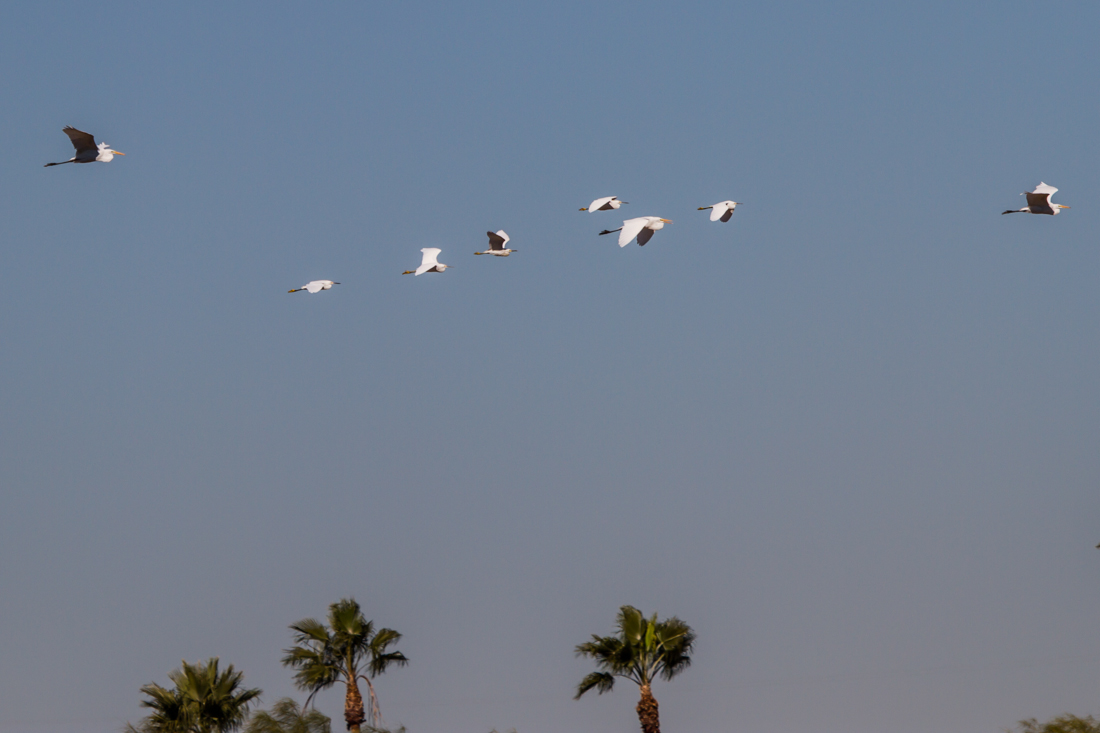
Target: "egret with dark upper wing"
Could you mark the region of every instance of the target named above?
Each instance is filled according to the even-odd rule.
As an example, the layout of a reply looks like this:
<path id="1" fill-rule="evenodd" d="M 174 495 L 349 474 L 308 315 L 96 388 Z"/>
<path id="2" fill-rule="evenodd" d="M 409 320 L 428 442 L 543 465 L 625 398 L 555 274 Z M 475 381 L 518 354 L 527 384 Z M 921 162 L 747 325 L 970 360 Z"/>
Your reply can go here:
<path id="1" fill-rule="evenodd" d="M 583 207 L 578 210 L 583 211 L 587 211 L 592 212 L 618 209 L 621 205 L 629 203 L 627 202 L 618 200 L 617 196 L 610 196 L 596 199 L 587 207 Z"/>
<path id="2" fill-rule="evenodd" d="M 1017 210 L 1006 210 L 1001 214 L 1022 213 L 1057 215 L 1061 209 L 1068 209 L 1072 207 L 1051 203 L 1050 198 L 1058 189 L 1042 182 L 1031 192 L 1025 192 L 1020 195 L 1026 195 L 1028 205 Z"/>
<path id="3" fill-rule="evenodd" d="M 715 221 L 728 222 L 734 212 L 736 206 L 742 203 L 728 200 L 706 207 L 700 207 L 697 209 L 701 211 L 711 208 L 710 221 Z"/>
<path id="4" fill-rule="evenodd" d="M 618 243 L 620 247 L 624 247 L 636 237 L 639 245 L 644 246 L 650 239 L 655 231 L 662 229 L 666 223 L 672 223 L 671 220 L 653 216 L 646 216 L 623 221 L 623 226 L 618 229 L 600 231 L 599 236 L 616 232 L 620 232 Z"/>
<path id="5" fill-rule="evenodd" d="M 444 272 L 451 265 L 440 264 L 437 259 L 438 255 L 442 252 L 440 248 L 423 248 L 419 251 L 423 252 L 422 263 L 415 271 L 406 271 L 401 274 L 414 274 L 414 276 L 430 272 Z"/>
<path id="6" fill-rule="evenodd" d="M 312 294 L 315 294 L 323 290 L 330 290 L 333 286 L 341 283 L 328 280 L 317 280 L 315 281 L 311 281 L 301 288 L 289 290 L 288 293 L 292 293 L 302 291 L 306 291 Z"/>
<path id="7" fill-rule="evenodd" d="M 501 229 L 496 232 L 487 232 L 490 246 L 488 250 L 481 252 L 475 252 L 476 255 L 481 255 L 488 254 L 502 257 L 506 257 L 517 250 L 505 248 L 505 244 L 510 240 L 509 236 Z"/>
<path id="8" fill-rule="evenodd" d="M 46 167 L 68 163 L 110 162 L 115 155 L 125 155 L 124 153 L 111 149 L 107 143 L 96 144 L 92 135 L 69 126 L 62 129 L 70 139 L 76 151 L 76 156 L 66 161 L 45 164 Z"/>

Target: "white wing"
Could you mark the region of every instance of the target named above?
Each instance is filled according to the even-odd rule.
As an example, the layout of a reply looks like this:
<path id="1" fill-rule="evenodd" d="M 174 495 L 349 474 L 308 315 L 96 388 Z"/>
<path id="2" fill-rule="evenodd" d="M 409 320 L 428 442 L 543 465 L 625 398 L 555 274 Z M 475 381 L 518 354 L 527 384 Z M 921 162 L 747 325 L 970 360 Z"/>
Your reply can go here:
<path id="1" fill-rule="evenodd" d="M 1041 194 L 1052 194 L 1058 191 L 1058 189 L 1042 182 L 1034 189 L 1032 193 Z"/>
<path id="2" fill-rule="evenodd" d="M 598 198 L 592 202 L 588 208 L 589 213 L 599 210 L 603 206 L 612 200 L 616 198 L 615 196 L 610 196 L 608 197 Z"/>
<path id="3" fill-rule="evenodd" d="M 710 221 L 729 221 L 729 215 L 735 209 L 736 201 L 728 200 L 715 204 L 711 209 Z"/>
<path id="4" fill-rule="evenodd" d="M 319 292 L 325 288 L 325 281 L 312 281 L 306 285 L 304 289 L 310 293 L 315 294 Z"/>
<path id="5" fill-rule="evenodd" d="M 632 241 L 651 221 L 654 217 L 640 217 L 624 221 L 618 242 L 620 247 L 624 247 Z"/>
<path id="6" fill-rule="evenodd" d="M 438 266 L 437 256 L 441 253 L 441 249 L 437 248 L 422 248 L 421 251 L 423 254 L 421 265 L 415 270 L 414 277 L 432 270 Z"/>

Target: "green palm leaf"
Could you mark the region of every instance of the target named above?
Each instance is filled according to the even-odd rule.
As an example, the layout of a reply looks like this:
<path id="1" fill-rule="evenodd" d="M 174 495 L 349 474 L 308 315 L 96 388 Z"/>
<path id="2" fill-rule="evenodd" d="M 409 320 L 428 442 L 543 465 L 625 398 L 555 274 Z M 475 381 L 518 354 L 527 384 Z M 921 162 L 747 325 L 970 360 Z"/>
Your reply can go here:
<path id="1" fill-rule="evenodd" d="M 153 683 L 143 686 L 140 691 L 148 697 L 140 703 L 153 711 L 135 727 L 127 724 L 126 733 L 231 733 L 241 727 L 247 718 L 251 706 L 261 693 L 260 689 L 243 687 L 243 673 L 236 671 L 231 664 L 224 670 L 219 670 L 219 658 L 212 658 L 205 663 L 192 665 L 184 661 L 179 669 L 169 673 L 169 679 L 176 685 L 172 690 Z"/>
<path id="2" fill-rule="evenodd" d="M 600 694 L 611 690 L 616 676 L 629 679 L 641 688 L 642 699 L 637 710 L 644 731 L 659 731 L 657 704 L 650 691 L 651 682 L 658 676 L 670 680 L 690 665 L 695 635 L 689 626 L 675 616 L 660 622 L 656 613 L 647 620 L 639 609 L 622 605 L 616 618 L 617 634 L 604 637 L 593 635 L 591 640 L 575 646 L 575 655 L 592 659 L 600 671 L 588 674 L 578 685 L 574 698 L 578 699 L 593 688 Z"/>
<path id="3" fill-rule="evenodd" d="M 271 711 L 256 711 L 249 720 L 244 733 L 331 733 L 331 720 L 315 709 L 307 710 L 304 705 L 300 707 L 292 698 L 282 698 L 273 705 Z"/>
<path id="4" fill-rule="evenodd" d="M 294 680 L 299 689 L 308 691 L 307 706 L 318 692 L 343 681 L 346 687 L 345 706 L 345 721 L 349 731 L 359 731 L 365 721 L 373 728 L 380 719 L 380 714 L 371 679 L 385 672 L 390 665 L 405 666 L 409 661 L 401 652 L 388 649 L 401 639 L 401 634 L 391 629 L 375 629 L 374 622 L 365 618 L 358 603 L 353 599 L 342 599 L 329 606 L 327 625 L 314 619 L 304 619 L 290 626 L 295 646 L 284 650 L 283 664 L 295 670 Z M 358 680 L 366 681 L 371 705 L 365 707 L 358 686 Z"/>

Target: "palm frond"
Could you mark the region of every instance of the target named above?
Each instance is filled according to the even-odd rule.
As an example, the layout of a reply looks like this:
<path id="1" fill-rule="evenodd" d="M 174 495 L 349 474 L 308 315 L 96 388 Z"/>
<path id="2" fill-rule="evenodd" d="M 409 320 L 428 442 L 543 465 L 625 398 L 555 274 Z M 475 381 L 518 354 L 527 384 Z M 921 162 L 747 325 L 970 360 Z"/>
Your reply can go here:
<path id="1" fill-rule="evenodd" d="M 342 635 L 350 637 L 362 635 L 365 620 L 359 604 L 352 598 L 341 600 L 330 605 L 328 618 L 330 627 L 334 635 Z"/>
<path id="2" fill-rule="evenodd" d="M 248 722 L 245 733 L 331 733 L 331 720 L 317 710 L 307 710 L 305 706 L 300 706 L 292 698 L 282 698 L 273 705 L 271 711 L 258 711 L 252 715 Z"/>
<path id="3" fill-rule="evenodd" d="M 616 617 L 617 635 L 603 637 L 593 634 L 590 641 L 577 645 L 574 649 L 576 656 L 592 658 L 600 672 L 591 674 L 582 681 L 577 696 L 599 684 L 600 675 L 626 677 L 640 686 L 649 685 L 656 676 L 671 679 L 684 669 L 690 666 L 695 634 L 687 624 L 674 616 L 661 622 L 655 613 L 648 619 L 636 607 L 625 605 L 620 608 Z"/>
<path id="4" fill-rule="evenodd" d="M 585 677 L 578 686 L 575 694 L 574 699 L 578 699 L 590 690 L 595 688 L 599 695 L 612 690 L 614 685 L 614 676 L 605 672 L 592 672 Z"/>
<path id="5" fill-rule="evenodd" d="M 377 704 L 370 678 L 384 672 L 389 666 L 406 666 L 409 660 L 400 652 L 388 649 L 401 639 L 401 634 L 391 629 L 375 629 L 374 622 L 365 618 L 359 605 L 352 597 L 330 604 L 328 611 L 328 627 L 313 619 L 306 619 L 291 626 L 296 646 L 284 650 L 283 664 L 296 670 L 295 683 L 301 689 L 310 691 L 306 706 L 320 690 L 330 687 L 342 679 L 350 686 L 361 678 L 367 681 L 370 700 L 366 722 L 373 725 L 381 720 L 376 718 Z"/>
<path id="6" fill-rule="evenodd" d="M 639 645 L 643 644 L 646 627 L 646 623 L 641 611 L 633 606 L 626 605 L 621 607 L 616 620 L 623 641 L 628 644 Z"/>
<path id="7" fill-rule="evenodd" d="M 291 629 L 296 632 L 295 637 L 295 642 L 299 644 L 309 644 L 314 643 L 323 645 L 328 642 L 330 634 L 328 628 L 322 623 L 312 618 L 307 618 L 290 625 Z"/>
<path id="8" fill-rule="evenodd" d="M 386 671 L 388 667 L 392 666 L 403 667 L 408 665 L 409 661 L 405 655 L 399 651 L 372 657 L 368 666 L 368 669 L 372 677 L 378 676 Z"/>
<path id="9" fill-rule="evenodd" d="M 127 733 L 231 733 L 247 720 L 250 706 L 261 694 L 260 689 L 243 687 L 243 673 L 236 671 L 231 664 L 219 671 L 219 660 L 215 657 L 202 664 L 190 664 L 183 660 L 180 668 L 169 673 L 169 678 L 176 686 L 172 690 L 153 683 L 143 686 L 140 690 L 149 697 L 140 704 L 154 711 L 136 727 L 128 725 Z"/>
<path id="10" fill-rule="evenodd" d="M 660 674 L 664 679 L 669 680 L 692 664 L 690 655 L 693 649 L 696 636 L 693 630 L 685 623 L 676 617 L 671 617 L 656 627 L 656 636 L 662 652 L 662 661 L 660 669 Z"/>

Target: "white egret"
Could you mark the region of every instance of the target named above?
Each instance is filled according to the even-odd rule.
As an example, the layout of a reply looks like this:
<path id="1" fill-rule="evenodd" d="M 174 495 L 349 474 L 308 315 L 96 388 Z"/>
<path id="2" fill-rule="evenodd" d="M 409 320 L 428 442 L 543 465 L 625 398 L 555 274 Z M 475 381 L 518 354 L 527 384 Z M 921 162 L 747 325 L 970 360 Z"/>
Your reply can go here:
<path id="1" fill-rule="evenodd" d="M 76 156 L 66 161 L 45 164 L 46 167 L 68 163 L 110 162 L 115 155 L 125 155 L 124 153 L 111 149 L 107 143 L 96 144 L 92 135 L 78 130 L 70 126 L 66 126 L 63 130 L 70 139 L 76 151 Z"/>
<path id="2" fill-rule="evenodd" d="M 509 236 L 502 230 L 498 230 L 496 233 L 492 232 L 487 232 L 489 240 L 490 248 L 482 252 L 475 252 L 476 255 L 481 255 L 488 254 L 497 256 L 506 257 L 519 250 L 505 248 L 505 244 L 510 240 Z"/>
<path id="3" fill-rule="evenodd" d="M 647 216 L 625 220 L 623 226 L 615 230 L 606 230 L 599 232 L 599 236 L 616 232 L 621 232 L 618 241 L 619 247 L 624 247 L 636 237 L 639 245 L 644 246 L 650 239 L 655 231 L 662 229 L 666 223 L 672 223 L 671 220 L 653 216 Z"/>
<path id="4" fill-rule="evenodd" d="M 728 222 L 734 212 L 736 206 L 742 203 L 728 200 L 706 207 L 697 207 L 699 211 L 711 209 L 710 221 L 715 221 Z"/>
<path id="5" fill-rule="evenodd" d="M 335 285 L 341 284 L 341 283 L 328 280 L 316 280 L 308 283 L 301 288 L 289 290 L 288 293 L 292 293 L 302 291 L 306 291 L 312 294 L 315 294 L 323 290 L 329 290 Z"/>
<path id="6" fill-rule="evenodd" d="M 1050 198 L 1058 189 L 1042 182 L 1031 192 L 1025 192 L 1020 195 L 1026 195 L 1028 205 L 1018 210 L 1005 210 L 1002 214 L 1018 213 L 1022 212 L 1036 214 L 1057 215 L 1061 209 L 1068 209 L 1072 207 L 1051 203 Z"/>
<path id="7" fill-rule="evenodd" d="M 583 211 L 587 211 L 592 212 L 618 209 L 621 205 L 629 203 L 627 202 L 618 200 L 617 196 L 610 196 L 596 199 L 587 207 L 583 207 L 578 210 Z"/>
<path id="8" fill-rule="evenodd" d="M 441 253 L 441 249 L 437 248 L 423 248 L 419 251 L 423 252 L 422 263 L 415 271 L 406 271 L 401 274 L 413 274 L 417 276 L 424 273 L 433 272 L 443 272 L 448 268 L 453 266 L 438 263 L 437 257 Z"/>

